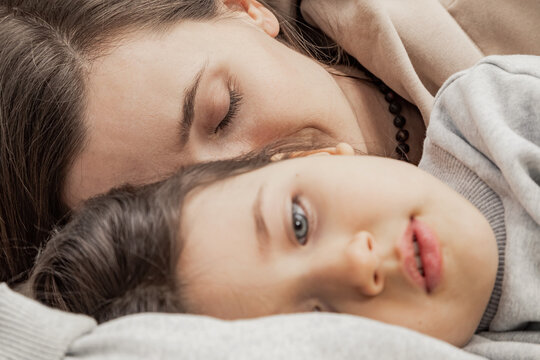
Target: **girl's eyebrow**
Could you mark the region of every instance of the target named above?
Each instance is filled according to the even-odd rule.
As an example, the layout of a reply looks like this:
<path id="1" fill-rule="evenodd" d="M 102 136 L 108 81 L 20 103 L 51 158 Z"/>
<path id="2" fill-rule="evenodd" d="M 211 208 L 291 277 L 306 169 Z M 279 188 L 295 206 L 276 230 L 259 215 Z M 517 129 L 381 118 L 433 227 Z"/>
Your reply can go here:
<path id="1" fill-rule="evenodd" d="M 265 188 L 266 190 L 265 184 L 262 184 L 258 191 L 258 192 L 252 207 L 258 245 L 260 256 L 265 257 L 268 252 L 270 238 L 269 233 L 268 227 L 263 215 L 263 203 Z"/>
<path id="2" fill-rule="evenodd" d="M 192 81 L 190 86 L 185 90 L 184 94 L 184 98 L 182 111 L 183 115 L 180 121 L 180 130 L 181 148 L 185 147 L 185 146 L 189 139 L 190 133 L 195 115 L 195 110 L 194 108 L 196 96 L 199 88 L 200 81 L 208 65 L 208 58 L 203 64 L 201 68 L 194 77 Z"/>

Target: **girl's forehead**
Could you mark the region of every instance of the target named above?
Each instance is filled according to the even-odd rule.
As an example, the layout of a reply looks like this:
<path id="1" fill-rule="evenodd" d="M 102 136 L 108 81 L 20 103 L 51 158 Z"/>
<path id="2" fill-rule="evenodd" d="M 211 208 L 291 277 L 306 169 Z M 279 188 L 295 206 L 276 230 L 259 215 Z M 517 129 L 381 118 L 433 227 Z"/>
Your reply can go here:
<path id="1" fill-rule="evenodd" d="M 200 225 L 201 215 L 213 220 L 220 217 L 220 214 L 237 214 L 241 212 L 251 216 L 256 198 L 260 196 L 262 188 L 272 197 L 279 196 L 292 186 L 296 186 L 300 178 L 305 177 L 302 182 L 312 180 L 317 177 L 321 167 L 329 163 L 331 159 L 324 157 L 312 157 L 308 158 L 297 158 L 273 162 L 258 168 L 253 169 L 237 175 L 223 178 L 207 185 L 200 186 L 191 191 L 185 199 L 182 209 L 182 231 L 187 235 Z"/>
<path id="2" fill-rule="evenodd" d="M 201 228 L 202 223 L 217 223 L 225 229 L 231 224 L 221 224 L 220 220 L 233 214 L 236 219 L 241 217 L 251 219 L 254 202 L 262 188 L 279 189 L 284 182 L 290 175 L 293 168 L 285 161 L 280 161 L 236 175 L 223 178 L 209 184 L 196 187 L 186 197 L 182 206 L 181 232 L 186 240 Z"/>
<path id="3" fill-rule="evenodd" d="M 227 197 L 234 198 L 239 194 L 253 196 L 257 193 L 257 189 L 267 184 L 276 190 L 282 188 L 281 184 L 288 181 L 293 181 L 300 178 L 305 175 L 312 177 L 321 178 L 325 176 L 325 169 L 331 168 L 334 172 L 345 171 L 358 164 L 356 156 L 318 156 L 313 156 L 299 157 L 273 161 L 259 167 L 254 165 L 250 170 L 248 165 L 245 171 L 238 174 L 230 175 L 225 174 L 222 178 L 212 183 L 195 188 L 189 195 L 189 197 L 204 197 L 201 203 L 205 203 L 207 197 L 212 198 L 220 198 Z M 235 204 L 234 200 L 229 204 Z"/>

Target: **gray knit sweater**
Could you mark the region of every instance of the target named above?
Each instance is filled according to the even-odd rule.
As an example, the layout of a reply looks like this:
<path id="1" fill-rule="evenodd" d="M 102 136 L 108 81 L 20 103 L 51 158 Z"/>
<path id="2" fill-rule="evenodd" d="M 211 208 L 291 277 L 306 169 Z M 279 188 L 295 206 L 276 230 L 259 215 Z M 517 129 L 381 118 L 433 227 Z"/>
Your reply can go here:
<path id="1" fill-rule="evenodd" d="M 491 300 L 479 328 L 480 332 L 465 349 L 495 359 L 540 359 L 540 129 L 540 57 L 527 56 L 487 57 L 472 69 L 454 75 L 444 85 L 436 99 L 424 147 L 424 153 L 420 167 L 444 181 L 471 201 L 487 218 L 496 236 L 499 247 L 499 269 Z"/>
<path id="2" fill-rule="evenodd" d="M 97 326 L 94 320 L 84 316 L 69 314 L 50 309 L 11 291 L 6 285 L 0 285 L 0 359 L 83 359 L 87 360 L 110 359 L 300 359 L 448 359 L 463 360 L 486 359 L 540 359 L 540 309 L 537 304 L 540 297 L 540 244 L 539 231 L 540 203 L 539 187 L 540 177 L 540 80 L 540 60 L 515 56 L 515 58 L 490 58 L 472 70 L 454 76 L 440 92 L 429 129 L 422 167 L 444 180 L 471 200 L 487 217 L 495 232 L 500 248 L 501 267 L 498 282 L 482 324 L 487 330 L 476 335 L 464 351 L 448 344 L 409 330 L 354 316 L 329 314 L 296 314 L 230 322 L 205 317 L 184 315 L 141 314 L 122 318 Z"/>

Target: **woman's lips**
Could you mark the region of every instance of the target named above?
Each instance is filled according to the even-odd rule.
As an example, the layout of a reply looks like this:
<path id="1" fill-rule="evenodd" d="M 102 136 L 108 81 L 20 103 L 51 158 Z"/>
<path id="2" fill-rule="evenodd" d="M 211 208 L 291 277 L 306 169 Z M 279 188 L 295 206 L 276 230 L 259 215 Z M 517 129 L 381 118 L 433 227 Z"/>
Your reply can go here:
<path id="1" fill-rule="evenodd" d="M 402 267 L 406 275 L 415 284 L 430 293 L 437 287 L 441 280 L 442 276 L 442 258 L 439 243 L 437 238 L 433 231 L 424 223 L 414 218 L 410 222 L 399 242 L 398 246 L 402 259 Z M 414 244 L 415 240 L 417 244 L 424 274 L 419 271 L 415 257 L 415 248 Z"/>

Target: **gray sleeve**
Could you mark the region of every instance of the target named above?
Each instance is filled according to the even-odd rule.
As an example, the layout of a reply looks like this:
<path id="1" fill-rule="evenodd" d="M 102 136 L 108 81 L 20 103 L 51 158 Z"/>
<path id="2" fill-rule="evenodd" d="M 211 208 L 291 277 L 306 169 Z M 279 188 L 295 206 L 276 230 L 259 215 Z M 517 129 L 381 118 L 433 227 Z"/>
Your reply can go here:
<path id="1" fill-rule="evenodd" d="M 491 56 L 484 59 L 473 68 L 454 75 L 445 84 L 437 95 L 430 125 L 427 131 L 428 138 L 474 171 L 483 179 L 503 198 L 510 196 L 516 199 L 529 216 L 540 225 L 540 56 L 512 55 L 514 56 Z M 493 173 L 498 173 L 500 178 L 493 180 Z"/>

